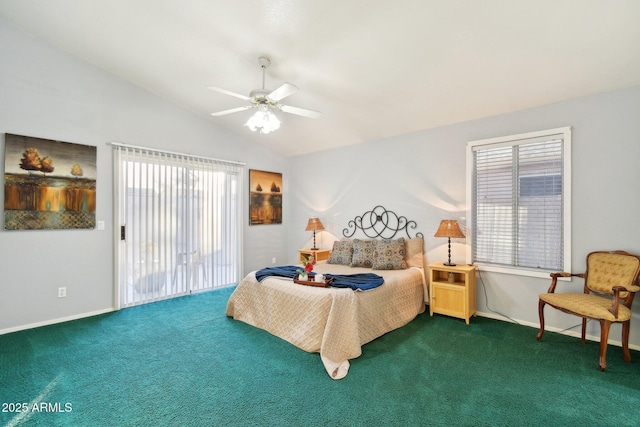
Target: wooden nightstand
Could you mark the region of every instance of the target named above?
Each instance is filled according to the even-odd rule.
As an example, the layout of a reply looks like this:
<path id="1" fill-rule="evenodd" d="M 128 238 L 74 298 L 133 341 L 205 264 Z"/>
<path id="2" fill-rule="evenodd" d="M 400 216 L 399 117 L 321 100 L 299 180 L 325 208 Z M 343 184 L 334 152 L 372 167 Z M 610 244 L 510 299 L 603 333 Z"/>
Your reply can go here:
<path id="1" fill-rule="evenodd" d="M 329 256 L 330 256 L 331 250 L 327 249 L 320 249 L 316 250 L 306 249 L 298 249 L 299 255 L 299 262 L 302 263 L 306 259 L 312 254 L 315 253 L 316 261 L 321 261 L 328 260 Z"/>
<path id="2" fill-rule="evenodd" d="M 476 290 L 475 275 L 476 267 L 465 265 L 447 266 L 441 262 L 428 265 L 430 272 L 430 315 L 437 313 L 460 318 L 465 320 L 469 325 L 469 318 L 476 315 Z"/>

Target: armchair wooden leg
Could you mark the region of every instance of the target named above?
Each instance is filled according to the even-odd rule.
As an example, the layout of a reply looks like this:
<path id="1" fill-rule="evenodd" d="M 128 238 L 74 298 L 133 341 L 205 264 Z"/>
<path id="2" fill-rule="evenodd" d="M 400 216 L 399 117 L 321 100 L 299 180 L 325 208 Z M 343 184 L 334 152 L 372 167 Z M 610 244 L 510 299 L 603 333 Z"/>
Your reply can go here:
<path id="1" fill-rule="evenodd" d="M 581 340 L 581 343 L 584 344 L 586 343 L 586 330 L 587 320 L 586 318 L 582 318 Z"/>
<path id="2" fill-rule="evenodd" d="M 540 300 L 539 300 L 539 309 L 540 329 L 537 335 L 536 336 L 537 341 L 540 341 L 544 332 L 544 308 L 546 303 L 544 301 Z"/>
<path id="3" fill-rule="evenodd" d="M 606 367 L 606 354 L 608 342 L 608 338 L 611 322 L 604 320 L 600 321 L 601 332 L 600 349 L 599 365 L 601 371 L 605 371 Z"/>
<path id="4" fill-rule="evenodd" d="M 630 324 L 630 320 L 627 321 L 622 323 L 622 342 L 623 354 L 625 362 L 629 363 L 631 361 L 631 357 L 629 349 L 628 340 L 629 342 Z"/>

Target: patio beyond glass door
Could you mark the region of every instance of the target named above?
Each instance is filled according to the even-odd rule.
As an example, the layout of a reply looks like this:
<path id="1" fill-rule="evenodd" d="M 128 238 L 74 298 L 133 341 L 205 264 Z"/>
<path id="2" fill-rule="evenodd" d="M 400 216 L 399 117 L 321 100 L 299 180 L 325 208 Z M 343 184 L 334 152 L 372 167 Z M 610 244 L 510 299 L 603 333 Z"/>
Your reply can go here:
<path id="1" fill-rule="evenodd" d="M 118 279 L 118 307 L 126 307 L 212 289 L 237 283 L 241 262 L 241 210 L 240 203 L 241 167 L 166 153 L 116 146 L 114 153 L 116 158 L 117 178 L 119 234 L 117 275 Z"/>

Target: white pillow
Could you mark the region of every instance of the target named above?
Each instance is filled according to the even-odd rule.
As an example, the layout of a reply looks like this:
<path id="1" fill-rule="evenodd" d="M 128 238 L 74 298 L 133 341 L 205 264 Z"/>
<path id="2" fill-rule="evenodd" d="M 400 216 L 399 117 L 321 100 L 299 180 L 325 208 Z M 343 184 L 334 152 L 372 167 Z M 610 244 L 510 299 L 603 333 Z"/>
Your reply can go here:
<path id="1" fill-rule="evenodd" d="M 424 268 L 423 255 L 423 251 L 424 243 L 423 238 L 413 238 L 405 241 L 406 249 L 406 257 L 405 259 L 409 267 L 415 267 Z"/>

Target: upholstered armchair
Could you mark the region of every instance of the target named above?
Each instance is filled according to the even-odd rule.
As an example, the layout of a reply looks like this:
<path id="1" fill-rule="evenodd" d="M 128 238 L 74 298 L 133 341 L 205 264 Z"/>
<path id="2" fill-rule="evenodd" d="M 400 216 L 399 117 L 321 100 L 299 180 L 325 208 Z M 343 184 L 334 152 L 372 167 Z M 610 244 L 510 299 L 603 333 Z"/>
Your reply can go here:
<path id="1" fill-rule="evenodd" d="M 582 329 L 581 342 L 585 344 L 586 324 L 588 319 L 598 320 L 601 329 L 599 367 L 602 372 L 606 369 L 606 354 L 610 325 L 615 322 L 622 324 L 622 342 L 623 354 L 625 362 L 630 362 L 630 354 L 628 344 L 630 328 L 631 307 L 635 294 L 640 288 L 637 284 L 638 277 L 640 273 L 640 257 L 623 251 L 606 252 L 600 251 L 588 254 L 586 262 L 586 272 L 578 274 L 564 273 L 551 273 L 552 280 L 548 293 L 539 295 L 539 307 L 540 329 L 536 337 L 539 342 L 544 332 L 544 308 L 546 304 L 566 313 L 582 317 Z M 557 282 L 559 277 L 579 277 L 584 279 L 584 288 L 583 293 L 555 293 Z"/>

